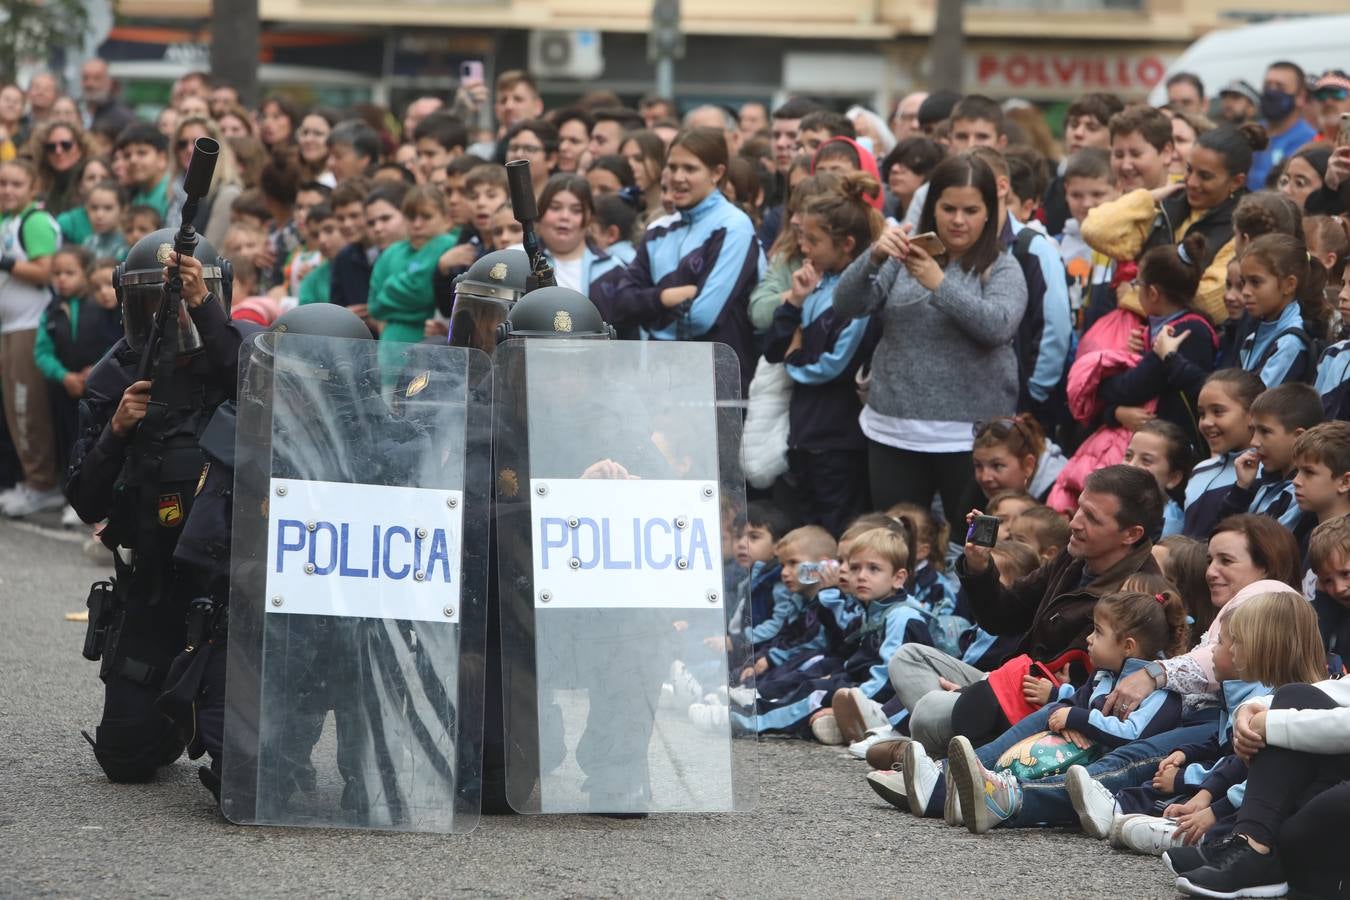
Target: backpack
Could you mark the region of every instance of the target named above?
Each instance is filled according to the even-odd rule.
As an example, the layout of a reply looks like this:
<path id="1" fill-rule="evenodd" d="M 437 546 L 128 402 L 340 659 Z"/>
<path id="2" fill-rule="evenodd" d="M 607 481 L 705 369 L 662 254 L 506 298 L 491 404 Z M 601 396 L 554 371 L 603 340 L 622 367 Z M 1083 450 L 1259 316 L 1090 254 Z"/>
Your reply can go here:
<path id="1" fill-rule="evenodd" d="M 1307 354 L 1307 361 L 1300 379 L 1300 383 L 1315 384 L 1321 359 L 1326 347 L 1325 341 L 1313 337 L 1302 328 L 1294 327 L 1280 331 L 1275 336 L 1251 371 L 1258 373 L 1263 369 L 1278 348 L 1280 339 L 1287 335 L 1294 335 L 1303 343 Z"/>

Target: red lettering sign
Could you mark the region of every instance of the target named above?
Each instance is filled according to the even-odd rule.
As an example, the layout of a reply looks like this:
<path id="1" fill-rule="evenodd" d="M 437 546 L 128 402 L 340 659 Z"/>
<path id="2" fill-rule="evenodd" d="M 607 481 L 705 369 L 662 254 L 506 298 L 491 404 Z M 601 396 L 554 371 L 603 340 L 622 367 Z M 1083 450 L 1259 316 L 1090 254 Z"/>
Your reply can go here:
<path id="1" fill-rule="evenodd" d="M 983 52 L 975 58 L 972 72 L 977 91 L 994 94 L 1038 93 L 1067 95 L 1093 90 L 1143 93 L 1158 83 L 1164 76 L 1169 59 L 1161 55 L 1124 53 L 1104 56 L 1054 53 L 1035 54 L 1013 51 Z"/>

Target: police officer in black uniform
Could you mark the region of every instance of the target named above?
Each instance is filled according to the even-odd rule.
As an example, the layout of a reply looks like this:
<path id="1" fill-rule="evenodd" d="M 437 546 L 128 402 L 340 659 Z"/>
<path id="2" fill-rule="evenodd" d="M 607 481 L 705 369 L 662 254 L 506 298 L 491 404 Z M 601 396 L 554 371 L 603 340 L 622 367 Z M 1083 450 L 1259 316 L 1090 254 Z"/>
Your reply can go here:
<path id="1" fill-rule="evenodd" d="M 206 462 L 198 440 L 218 405 L 234 394 L 239 346 L 253 327 L 229 320 L 231 271 L 207 241 L 198 237 L 193 256 L 179 260 L 173 252 L 175 230 L 162 229 L 139 240 L 118 270 L 115 281 L 122 309 L 125 335 L 91 373 L 80 411 L 80 426 L 65 484 L 67 500 L 86 523 L 108 519 L 100 537 L 114 553 L 115 579 L 92 588 L 85 656 L 100 661 L 105 697 L 102 718 L 92 737 L 85 733 L 106 776 L 114 782 L 144 782 L 181 754 L 184 743 L 169 721 L 154 707 L 172 660 L 184 645 L 187 610 L 194 591 L 176 578 L 173 556 Z M 153 377 L 137 381 L 136 372 L 172 264 L 179 264 L 182 300 L 170 314 Z"/>
<path id="2" fill-rule="evenodd" d="M 521 249 L 508 249 L 485 254 L 454 281 L 454 307 L 450 315 L 449 342 L 452 346 L 474 348 L 490 354 L 495 347 L 497 331 L 514 305 L 526 292 L 531 269 L 528 255 Z"/>

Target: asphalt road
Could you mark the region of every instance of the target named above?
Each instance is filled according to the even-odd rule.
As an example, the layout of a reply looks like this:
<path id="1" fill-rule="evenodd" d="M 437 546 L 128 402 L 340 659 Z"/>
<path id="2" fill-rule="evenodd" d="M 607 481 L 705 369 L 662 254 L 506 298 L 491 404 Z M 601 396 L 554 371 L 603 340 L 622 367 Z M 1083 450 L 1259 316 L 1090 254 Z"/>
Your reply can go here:
<path id="1" fill-rule="evenodd" d="M 769 740 L 760 745 L 760 808 L 752 814 L 654 816 L 643 821 L 579 816 L 486 817 L 474 833 L 460 837 L 236 827 L 221 820 L 185 758 L 148 786 L 117 786 L 105 780 L 78 730 L 96 724 L 101 703 L 95 665 L 79 656 L 84 625 L 64 621 L 63 614 L 81 609 L 88 585 L 105 571 L 82 556 L 79 536 L 0 521 L 0 897 L 425 896 L 455 894 L 492 897 L 549 896 L 1101 897 L 1174 897 L 1171 876 L 1157 860 L 1119 854 L 1081 835 L 1057 831 L 1003 832 L 982 837 L 898 813 L 873 795 L 863 778 L 867 768 L 838 749 L 789 740 Z"/>

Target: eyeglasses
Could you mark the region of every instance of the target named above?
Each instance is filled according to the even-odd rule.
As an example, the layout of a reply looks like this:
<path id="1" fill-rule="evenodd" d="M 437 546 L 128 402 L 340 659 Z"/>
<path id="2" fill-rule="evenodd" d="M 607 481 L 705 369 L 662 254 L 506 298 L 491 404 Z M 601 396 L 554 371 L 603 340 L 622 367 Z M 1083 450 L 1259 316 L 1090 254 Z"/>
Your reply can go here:
<path id="1" fill-rule="evenodd" d="M 1345 101 L 1350 94 L 1350 90 L 1340 87 L 1325 87 L 1317 89 L 1313 92 L 1313 96 L 1316 100 L 1323 101 L 1331 100 L 1338 101 Z"/>
<path id="2" fill-rule="evenodd" d="M 62 140 L 45 143 L 44 148 L 47 153 L 66 152 L 70 152 L 75 146 L 75 141 Z"/>
<path id="3" fill-rule="evenodd" d="M 511 154 L 528 155 L 538 154 L 544 152 L 544 148 L 536 144 L 509 144 L 506 151 Z"/>

